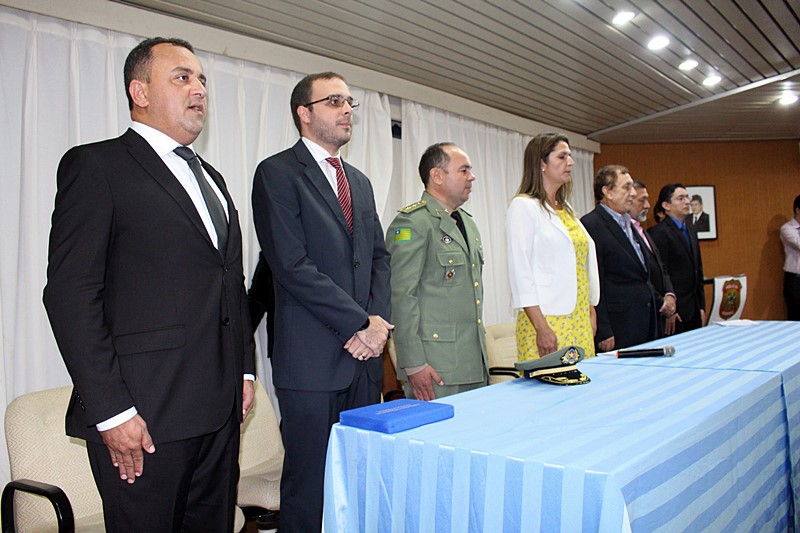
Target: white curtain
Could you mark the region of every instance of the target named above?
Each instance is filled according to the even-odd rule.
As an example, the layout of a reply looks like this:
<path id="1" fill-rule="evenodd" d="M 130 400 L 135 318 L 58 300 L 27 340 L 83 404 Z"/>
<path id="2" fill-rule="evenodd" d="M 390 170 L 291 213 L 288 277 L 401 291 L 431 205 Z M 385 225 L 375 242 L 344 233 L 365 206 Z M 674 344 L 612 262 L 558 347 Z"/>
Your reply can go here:
<path id="1" fill-rule="evenodd" d="M 404 100 L 402 104 L 402 154 L 401 167 L 402 183 L 392 186 L 396 193 L 384 213 L 384 226 L 390 222 L 396 210 L 419 199 L 423 188 L 417 169 L 421 154 L 431 144 L 449 141 L 461 147 L 469 155 L 477 177 L 469 200 L 463 207 L 474 217 L 482 236 L 485 263 L 483 276 L 484 286 L 484 320 L 487 325 L 513 321 L 507 266 L 505 220 L 506 210 L 520 183 L 524 150 L 531 137 L 431 107 Z M 593 156 L 590 152 L 572 148 L 575 164 L 573 175 L 574 185 L 572 203 L 578 213 L 582 214 L 592 209 L 591 192 L 592 160 Z"/>
<path id="2" fill-rule="evenodd" d="M 0 6 L 0 191 L 0 334 L 0 372 L 3 378 L 0 417 L 4 417 L 6 404 L 23 393 L 71 384 L 53 338 L 41 300 L 46 275 L 48 236 L 55 192 L 55 175 L 59 159 L 72 146 L 120 135 L 130 122 L 121 74 L 125 58 L 141 37 L 100 29 Z M 290 114 L 289 95 L 302 74 L 197 51 L 209 81 L 209 114 L 203 134 L 196 140 L 195 150 L 222 172 L 239 211 L 243 228 L 245 272 L 252 272 L 257 261 L 259 248 L 252 222 L 250 194 L 255 166 L 264 158 L 292 145 L 299 138 Z M 354 133 L 344 157 L 371 177 L 379 206 L 386 202 L 392 167 L 391 124 L 388 98 L 373 92 L 352 87 L 353 94 L 362 104 L 356 113 Z M 0 431 L 0 485 L 10 480 L 4 435 Z M 269 368 L 261 367 L 258 374 L 269 388 Z M 263 324 L 257 336 L 260 346 L 265 339 Z"/>

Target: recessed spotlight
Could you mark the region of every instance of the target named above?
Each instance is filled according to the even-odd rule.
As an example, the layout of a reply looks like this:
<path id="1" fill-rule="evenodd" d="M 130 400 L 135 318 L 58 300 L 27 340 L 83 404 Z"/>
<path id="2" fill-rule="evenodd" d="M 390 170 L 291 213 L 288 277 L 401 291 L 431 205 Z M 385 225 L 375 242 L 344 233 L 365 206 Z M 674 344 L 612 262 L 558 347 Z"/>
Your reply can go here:
<path id="1" fill-rule="evenodd" d="M 670 42 L 668 38 L 664 36 L 657 36 L 650 40 L 647 46 L 650 50 L 659 50 L 665 48 Z"/>
<path id="2" fill-rule="evenodd" d="M 627 11 L 619 11 L 612 20 L 613 25 L 623 25 L 633 19 L 635 15 L 633 12 Z"/>
<path id="3" fill-rule="evenodd" d="M 678 68 L 683 71 L 689 71 L 697 67 L 698 66 L 698 62 L 692 59 L 687 59 L 680 64 Z"/>
<path id="4" fill-rule="evenodd" d="M 787 90 L 783 94 L 779 101 L 780 104 L 785 105 L 790 105 L 798 101 L 798 96 L 792 92 Z"/>
<path id="5" fill-rule="evenodd" d="M 713 86 L 717 84 L 721 81 L 721 77 L 715 74 L 711 74 L 702 81 L 703 85 L 709 87 Z"/>

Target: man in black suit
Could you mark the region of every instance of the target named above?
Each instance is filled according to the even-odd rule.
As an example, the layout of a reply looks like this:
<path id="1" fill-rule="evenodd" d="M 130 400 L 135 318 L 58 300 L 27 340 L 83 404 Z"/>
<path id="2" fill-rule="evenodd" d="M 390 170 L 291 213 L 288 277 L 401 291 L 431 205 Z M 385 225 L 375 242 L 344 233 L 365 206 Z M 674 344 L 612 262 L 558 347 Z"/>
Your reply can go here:
<path id="1" fill-rule="evenodd" d="M 629 347 L 654 339 L 657 335 L 657 327 L 655 303 L 642 248 L 646 246 L 632 226 L 629 213 L 634 197 L 633 182 L 627 168 L 617 165 L 609 165 L 600 169 L 595 177 L 594 188 L 595 197 L 598 202 L 596 208 L 580 219 L 596 244 L 600 283 L 600 300 L 596 308 L 597 318 L 597 331 L 595 338 L 599 351 L 607 351 Z"/>
<path id="2" fill-rule="evenodd" d="M 50 236 L 48 279 L 43 298 L 55 336 L 75 387 L 66 416 L 67 434 L 86 440 L 91 466 L 103 503 L 107 531 L 232 531 L 238 474 L 239 424 L 249 411 L 253 400 L 253 342 L 243 282 L 241 236 L 237 213 L 220 173 L 194 155 L 191 145 L 202 130 L 207 109 L 204 71 L 190 44 L 182 40 L 155 38 L 140 43 L 128 56 L 123 73 L 133 124 L 121 137 L 74 148 L 65 154 L 57 171 L 58 188 Z"/>
<path id="3" fill-rule="evenodd" d="M 660 192 L 658 202 L 663 208 L 667 216 L 664 220 L 649 230 L 652 242 L 656 245 L 663 263 L 670 276 L 677 299 L 677 320 L 675 332 L 679 333 L 701 327 L 705 321 L 705 301 L 703 268 L 699 245 L 695 231 L 687 222 L 690 212 L 690 197 L 685 187 L 679 183 L 672 183 L 663 187 Z"/>
<path id="4" fill-rule="evenodd" d="M 330 72 L 306 76 L 293 90 L 290 105 L 301 139 L 292 147 L 261 162 L 256 170 L 252 195 L 254 219 L 259 241 L 273 275 L 275 292 L 275 339 L 272 359 L 273 377 L 280 406 L 285 454 L 281 488 L 281 531 L 285 533 L 319 531 L 321 527 L 325 459 L 330 429 L 344 410 L 379 402 L 383 369 L 380 357 L 391 326 L 385 319 L 390 316 L 390 264 L 368 177 L 339 158 L 339 149 L 350 140 L 353 110 L 358 106 L 342 76 Z"/>
<path id="5" fill-rule="evenodd" d="M 633 185 L 635 196 L 629 213 L 632 225 L 645 246 L 641 248 L 644 255 L 650 281 L 655 296 L 656 308 L 659 313 L 658 321 L 659 331 L 659 336 L 673 335 L 676 319 L 676 298 L 669 275 L 662 263 L 656 247 L 650 240 L 641 224 L 645 222 L 650 208 L 649 195 L 645 184 L 635 179 Z"/>
<path id="6" fill-rule="evenodd" d="M 710 231 L 710 222 L 709 215 L 703 211 L 703 201 L 701 196 L 697 194 L 693 195 L 692 196 L 690 201 L 691 215 L 688 220 L 690 221 L 691 225 L 695 231 L 695 233 L 706 232 Z"/>

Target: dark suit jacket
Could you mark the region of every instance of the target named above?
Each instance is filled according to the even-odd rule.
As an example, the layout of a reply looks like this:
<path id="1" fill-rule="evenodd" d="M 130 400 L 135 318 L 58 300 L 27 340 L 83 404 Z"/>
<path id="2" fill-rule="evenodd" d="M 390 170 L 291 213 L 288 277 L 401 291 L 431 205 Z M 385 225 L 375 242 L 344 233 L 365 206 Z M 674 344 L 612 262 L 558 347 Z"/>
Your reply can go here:
<path id="1" fill-rule="evenodd" d="M 56 340 L 76 388 L 65 419 L 69 435 L 100 442 L 100 437 L 94 425 L 135 406 L 156 443 L 190 438 L 218 430 L 228 419 L 235 405 L 241 405 L 242 374 L 254 373 L 253 342 L 243 282 L 240 228 L 236 211 L 220 174 L 204 162 L 204 167 L 226 197 L 229 213 L 229 237 L 224 261 L 213 244 L 190 197 L 166 165 L 145 140 L 131 129 L 118 138 L 74 148 L 64 155 L 57 172 L 58 187 L 50 237 L 48 277 L 44 301 Z"/>
<path id="2" fill-rule="evenodd" d="M 671 279 L 677 299 L 677 310 L 683 322 L 687 323 L 699 318 L 699 309 L 705 309 L 705 301 L 702 260 L 696 233 L 688 224 L 692 253 L 688 247 L 682 233 L 671 218 L 667 217 L 660 223 L 648 230 L 652 241 L 658 249 L 663 263 Z"/>
<path id="3" fill-rule="evenodd" d="M 664 295 L 668 293 L 675 293 L 668 273 L 661 260 L 657 247 L 648 236 L 647 232 L 644 232 L 644 238 L 647 242 L 643 241 L 641 246 L 648 270 L 649 279 L 654 292 L 656 313 L 662 308 L 664 301 Z M 665 324 L 665 318 L 658 313 L 659 336 L 663 336 Z M 649 248 L 646 243 L 650 244 Z"/>
<path id="4" fill-rule="evenodd" d="M 272 273 L 263 255 L 259 253 L 259 260 L 251 280 L 251 286 L 247 293 L 252 326 L 254 332 L 264 318 L 267 335 L 267 356 L 271 358 L 274 346 L 275 299 Z"/>
<path id="5" fill-rule="evenodd" d="M 692 221 L 694 220 L 693 215 L 691 215 L 686 219 L 690 221 L 690 224 L 694 229 L 696 233 L 701 232 L 706 232 L 710 231 L 710 219 L 708 213 L 702 212 L 696 223 Z"/>
<path id="6" fill-rule="evenodd" d="M 390 316 L 390 264 L 376 210 L 372 188 L 366 176 L 344 161 L 343 167 L 349 181 L 353 211 L 353 235 L 349 231 L 338 200 L 325 176 L 300 139 L 293 147 L 262 161 L 256 169 L 252 196 L 254 221 L 262 251 L 272 271 L 275 291 L 275 340 L 272 360 L 273 376 L 276 387 L 298 390 L 321 391 L 341 390 L 351 384 L 357 365 L 367 365 L 368 374 L 373 381 L 380 382 L 383 370 L 381 358 L 373 358 L 365 362 L 357 361 L 342 347 L 366 321 L 369 315 L 379 315 L 388 320 Z"/>
<path id="7" fill-rule="evenodd" d="M 654 339 L 657 335 L 656 312 L 653 291 L 650 285 L 648 273 L 619 224 L 598 204 L 594 210 L 580 219 L 596 244 L 600 283 L 600 301 L 596 307 L 597 319 L 597 333 L 595 338 L 598 342 L 614 336 L 616 349 L 628 347 Z M 636 229 L 631 228 L 637 238 Z"/>

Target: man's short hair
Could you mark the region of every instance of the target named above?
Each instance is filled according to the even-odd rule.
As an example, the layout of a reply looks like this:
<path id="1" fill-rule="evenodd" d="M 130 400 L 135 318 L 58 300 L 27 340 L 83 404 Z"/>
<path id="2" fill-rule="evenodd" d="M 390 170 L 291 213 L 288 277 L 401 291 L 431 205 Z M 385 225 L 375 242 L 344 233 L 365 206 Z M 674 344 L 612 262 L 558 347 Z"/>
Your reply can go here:
<path id="1" fill-rule="evenodd" d="M 661 207 L 664 202 L 670 203 L 675 191 L 678 188 L 686 188 L 682 183 L 675 182 L 677 183 L 666 184 L 661 190 L 658 198 L 657 205 Z"/>
<path id="2" fill-rule="evenodd" d="M 703 202 L 701 195 L 697 194 L 695 194 L 691 196 L 691 201 L 696 201 L 700 203 L 702 206 Z"/>
<path id="3" fill-rule="evenodd" d="M 339 79 L 346 83 L 346 81 L 344 77 L 334 72 L 321 72 L 307 75 L 296 85 L 292 92 L 290 99 L 290 104 L 292 116 L 297 129 L 302 135 L 301 126 L 301 122 L 297 112 L 297 108 L 306 104 L 310 101 L 311 97 L 313 83 L 317 80 L 322 80 Z"/>
<path id="4" fill-rule="evenodd" d="M 606 165 L 599 170 L 594 179 L 594 193 L 596 201 L 600 202 L 604 197 L 603 187 L 613 188 L 616 184 L 617 176 L 620 174 L 628 174 L 629 170 L 625 167 L 620 165 Z"/>
<path id="5" fill-rule="evenodd" d="M 194 54 L 194 49 L 190 43 L 184 40 L 176 38 L 170 38 L 154 37 L 141 42 L 131 50 L 126 59 L 123 72 L 124 76 L 125 93 L 128 101 L 129 110 L 133 110 L 134 105 L 133 100 L 129 92 L 130 84 L 134 79 L 150 83 L 151 79 L 152 47 L 161 44 L 170 44 L 185 48 Z"/>
<path id="6" fill-rule="evenodd" d="M 646 186 L 642 181 L 638 180 L 634 180 L 632 184 L 632 186 L 636 189 L 644 189 L 648 188 Z"/>
<path id="7" fill-rule="evenodd" d="M 430 175 L 430 171 L 434 168 L 444 168 L 450 161 L 450 157 L 445 148 L 449 146 L 456 146 L 451 142 L 442 142 L 431 145 L 427 148 L 421 157 L 418 169 L 420 177 L 425 188 L 427 188 Z"/>
<path id="8" fill-rule="evenodd" d="M 794 199 L 793 206 L 793 210 L 795 211 L 799 209 L 800 209 L 800 195 L 799 195 Z"/>

